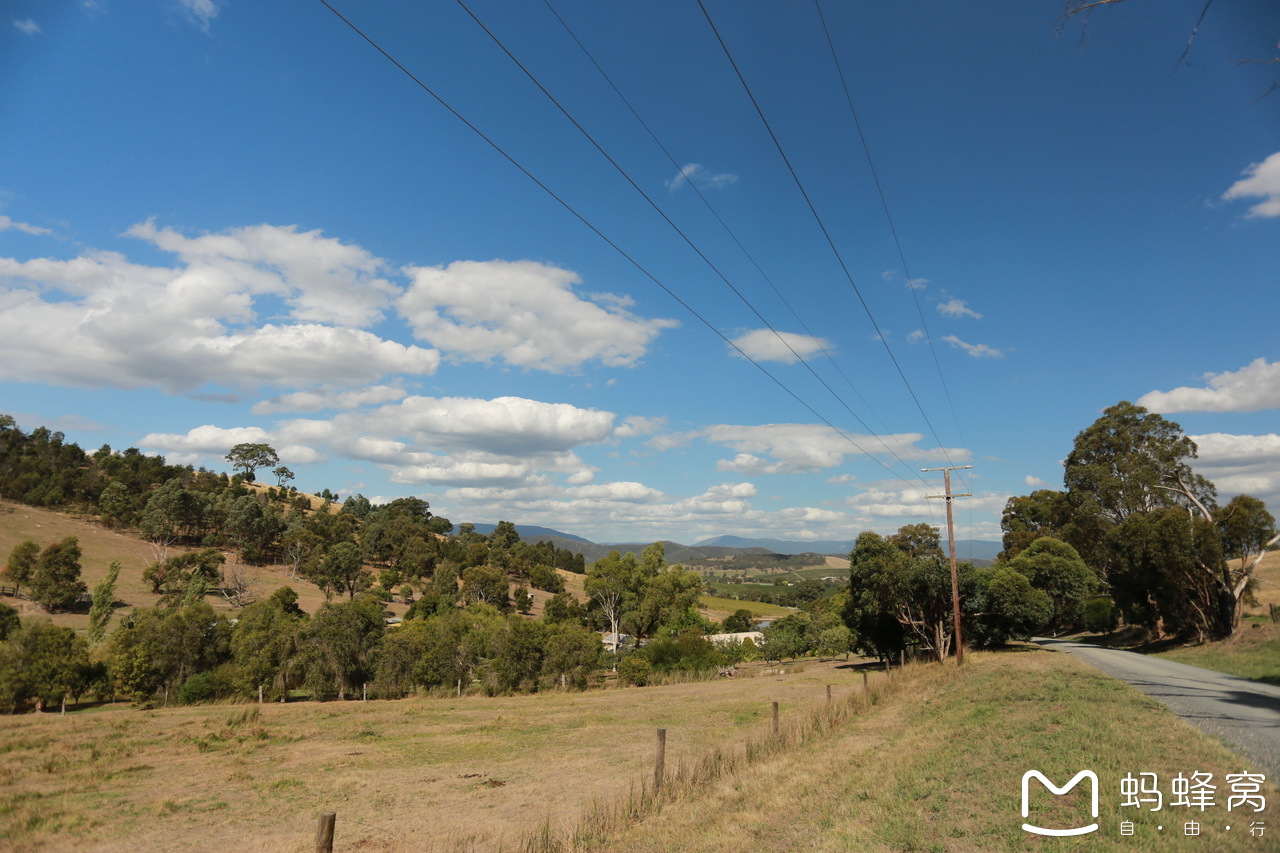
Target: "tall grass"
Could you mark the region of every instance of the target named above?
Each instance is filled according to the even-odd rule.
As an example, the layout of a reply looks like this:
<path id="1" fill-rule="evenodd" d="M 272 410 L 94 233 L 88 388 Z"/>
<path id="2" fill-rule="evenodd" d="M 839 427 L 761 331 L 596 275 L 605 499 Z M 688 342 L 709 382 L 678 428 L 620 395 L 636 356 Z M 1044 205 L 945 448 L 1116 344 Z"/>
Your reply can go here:
<path id="1" fill-rule="evenodd" d="M 868 682 L 867 689 L 857 686 L 844 695 L 797 713 L 781 714 L 778 731 L 774 734 L 770 720 L 768 731 L 750 736 L 741 745 L 719 746 L 679 762 L 665 773 L 658 787 L 652 777 L 635 779 L 624 796 L 594 801 L 577 823 L 559 832 L 549 818 L 533 833 L 522 838 L 517 846 L 521 853 L 573 853 L 597 849 L 600 844 L 626 827 L 661 811 L 665 805 L 690 800 L 711 784 L 739 773 L 767 759 L 820 739 L 889 696 L 900 693 L 921 665 L 911 664 L 904 670 L 897 670 L 892 678 Z"/>

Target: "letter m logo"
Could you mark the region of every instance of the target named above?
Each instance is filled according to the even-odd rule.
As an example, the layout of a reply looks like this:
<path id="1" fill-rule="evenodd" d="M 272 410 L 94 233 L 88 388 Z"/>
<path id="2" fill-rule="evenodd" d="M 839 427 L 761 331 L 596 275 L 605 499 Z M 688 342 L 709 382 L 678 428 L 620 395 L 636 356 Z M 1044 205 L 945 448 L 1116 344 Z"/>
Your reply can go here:
<path id="1" fill-rule="evenodd" d="M 1021 785 L 1021 812 L 1024 819 L 1029 816 L 1029 782 L 1034 777 L 1055 795 L 1065 795 L 1086 777 L 1092 783 L 1091 800 L 1091 815 L 1094 821 L 1091 825 L 1067 829 L 1048 829 L 1034 826 L 1024 822 L 1021 827 L 1027 832 L 1040 835 L 1061 837 L 1081 835 L 1096 831 L 1099 827 L 1096 821 L 1099 813 L 1098 800 L 1098 780 L 1096 774 L 1089 770 L 1081 771 L 1062 787 L 1058 787 L 1039 771 L 1031 770 L 1023 775 Z"/>

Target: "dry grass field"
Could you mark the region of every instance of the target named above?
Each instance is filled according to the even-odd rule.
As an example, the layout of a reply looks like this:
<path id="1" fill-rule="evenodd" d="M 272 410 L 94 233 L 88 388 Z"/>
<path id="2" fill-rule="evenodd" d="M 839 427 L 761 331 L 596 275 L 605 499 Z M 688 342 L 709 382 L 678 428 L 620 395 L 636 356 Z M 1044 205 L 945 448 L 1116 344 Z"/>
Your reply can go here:
<path id="1" fill-rule="evenodd" d="M 833 664 L 807 663 L 800 672 L 667 686 L 496 698 L 422 698 L 388 701 L 206 706 L 140 711 L 121 705 L 77 712 L 0 718 L 0 848 L 19 851 L 304 850 L 319 811 L 337 811 L 341 849 L 400 850 L 509 849 L 548 819 L 556 830 L 568 829 L 594 800 L 620 797 L 652 767 L 656 727 L 668 728 L 667 763 L 672 767 L 715 746 L 734 745 L 767 730 L 772 701 L 779 701 L 783 719 L 825 702 L 825 685 L 832 684 L 837 696 L 863 690 L 859 672 Z"/>
<path id="2" fill-rule="evenodd" d="M 1157 772 L 1164 781 L 1181 772 L 1239 773 L 1249 765 L 1148 699 L 1065 655 L 1031 648 L 971 655 L 964 672 L 937 665 L 911 665 L 890 683 L 882 672 L 871 676 L 876 702 L 867 705 L 857 670 L 807 664 L 802 671 L 715 682 L 491 699 L 475 697 L 316 704 L 211 706 L 142 712 L 119 707 L 70 714 L 11 717 L 0 723 L 0 847 L 16 851 L 308 851 L 319 812 L 337 812 L 337 850 L 384 851 L 592 850 L 622 853 L 778 851 L 1015 851 L 1045 849 L 1129 853 L 1134 850 L 1249 851 L 1274 850 L 1241 832 L 1227 834 L 1220 824 L 1248 817 L 1219 807 L 1203 814 L 1208 838 L 1188 838 L 1157 828 L 1184 816 L 1121 808 L 1117 781 L 1126 772 Z M 1083 847 L 1030 839 L 1020 828 L 1020 778 L 1030 768 L 1064 779 L 1084 767 L 1099 773 L 1102 829 Z M 667 728 L 667 769 L 674 777 L 715 748 L 741 757 L 746 740 L 767 741 L 771 701 L 780 701 L 784 728 L 824 710 L 826 684 L 850 712 L 809 739 L 701 783 L 669 786 L 664 797 L 643 799 L 636 793 L 651 775 L 656 727 Z M 1070 825 L 1079 797 L 1037 804 L 1034 816 L 1045 825 Z M 1120 820 L 1136 823 L 1134 838 L 1119 837 Z M 1272 780 L 1263 790 L 1273 805 L 1280 794 Z"/>

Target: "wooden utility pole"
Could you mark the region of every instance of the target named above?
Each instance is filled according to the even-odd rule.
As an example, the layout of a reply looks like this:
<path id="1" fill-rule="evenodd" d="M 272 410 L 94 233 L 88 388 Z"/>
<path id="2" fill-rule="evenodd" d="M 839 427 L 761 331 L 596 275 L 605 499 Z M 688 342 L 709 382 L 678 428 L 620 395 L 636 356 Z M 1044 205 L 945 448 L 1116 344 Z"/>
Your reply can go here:
<path id="1" fill-rule="evenodd" d="M 953 637 L 957 666 L 963 666 L 963 655 L 961 625 L 961 610 L 956 562 L 952 499 L 956 497 L 972 496 L 970 492 L 956 495 L 951 494 L 950 471 L 969 469 L 973 466 L 950 466 L 938 468 L 920 469 L 924 472 L 941 470 L 944 474 L 945 495 L 931 495 L 927 498 L 945 498 L 948 530 L 950 566 L 953 601 L 953 618 L 954 622 Z"/>

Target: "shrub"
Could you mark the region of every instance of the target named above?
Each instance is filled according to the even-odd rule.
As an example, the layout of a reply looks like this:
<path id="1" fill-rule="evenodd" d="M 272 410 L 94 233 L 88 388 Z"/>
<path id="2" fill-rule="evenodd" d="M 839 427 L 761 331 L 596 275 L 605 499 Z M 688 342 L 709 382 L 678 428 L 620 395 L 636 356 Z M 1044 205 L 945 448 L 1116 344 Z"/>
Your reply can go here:
<path id="1" fill-rule="evenodd" d="M 635 655 L 631 655 L 624 659 L 618 666 L 617 672 L 619 680 L 623 683 L 638 686 L 643 686 L 647 685 L 652 672 L 652 665 L 643 658 Z"/>
<path id="2" fill-rule="evenodd" d="M 1117 626 L 1117 615 L 1115 605 L 1109 597 L 1099 596 L 1086 601 L 1083 610 L 1083 620 L 1087 630 L 1097 633 L 1107 633 L 1113 631 Z"/>

